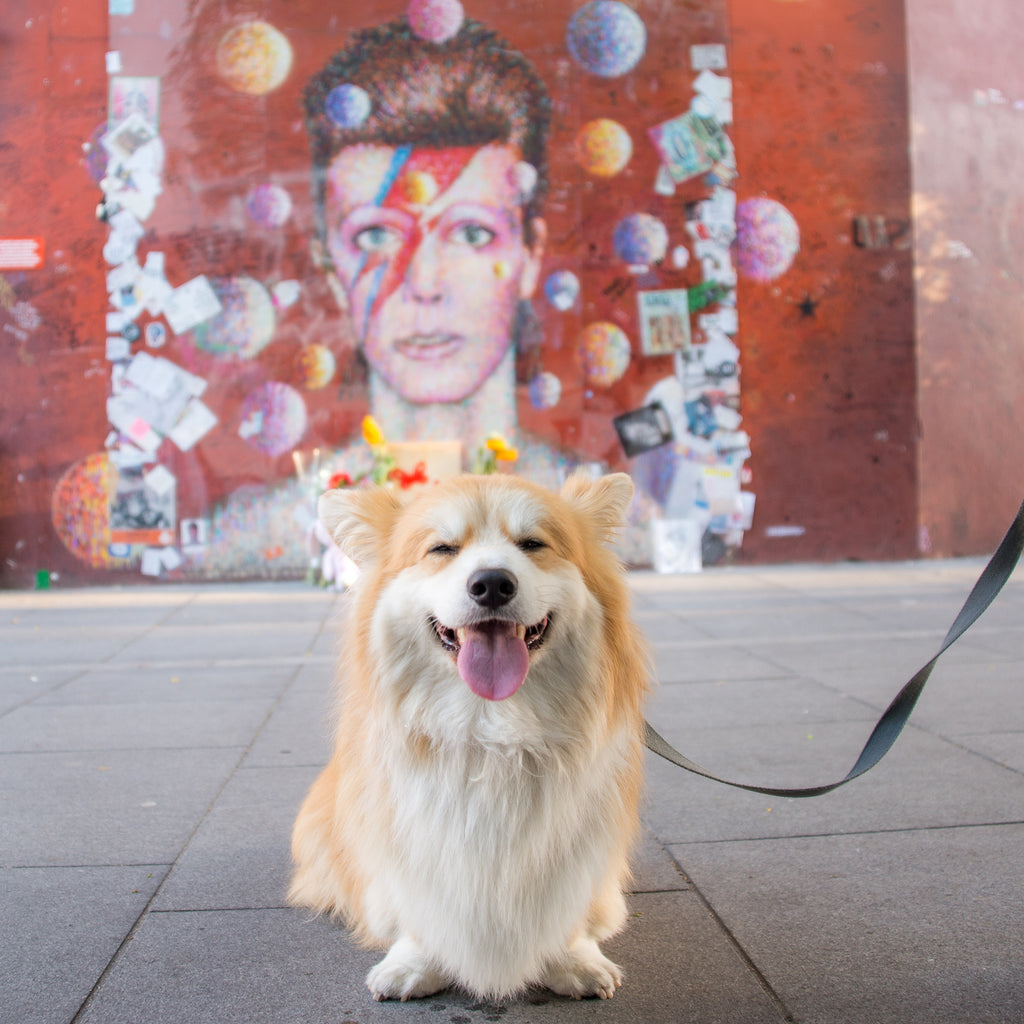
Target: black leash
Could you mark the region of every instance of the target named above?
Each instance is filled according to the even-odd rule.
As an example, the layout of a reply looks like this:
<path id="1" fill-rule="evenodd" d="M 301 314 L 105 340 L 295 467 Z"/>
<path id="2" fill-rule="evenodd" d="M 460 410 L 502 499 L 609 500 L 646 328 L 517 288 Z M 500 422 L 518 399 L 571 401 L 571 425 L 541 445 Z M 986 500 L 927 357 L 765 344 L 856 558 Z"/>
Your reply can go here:
<path id="1" fill-rule="evenodd" d="M 803 788 L 776 788 L 740 783 L 723 778 L 703 768 L 677 751 L 645 721 L 645 743 L 650 750 L 681 768 L 714 781 L 749 791 L 773 796 L 800 798 L 823 795 L 864 774 L 878 763 L 890 749 L 906 723 L 938 659 L 985 611 L 1010 577 L 1020 558 L 1024 544 L 1024 504 L 1022 504 L 1006 534 L 965 601 L 938 651 L 903 687 L 881 717 L 853 767 L 845 777 L 833 783 Z"/>

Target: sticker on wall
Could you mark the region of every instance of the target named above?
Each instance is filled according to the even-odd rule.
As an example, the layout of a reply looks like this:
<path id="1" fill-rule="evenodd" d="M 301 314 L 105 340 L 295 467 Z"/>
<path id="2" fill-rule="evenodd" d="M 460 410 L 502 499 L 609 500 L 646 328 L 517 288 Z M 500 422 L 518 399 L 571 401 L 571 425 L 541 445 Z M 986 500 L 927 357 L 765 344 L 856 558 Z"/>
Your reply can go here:
<path id="1" fill-rule="evenodd" d="M 725 44 L 709 43 L 707 44 L 695 44 L 690 46 L 690 62 L 693 69 L 698 71 L 706 69 L 715 70 L 725 70 L 727 66 L 727 56 Z"/>
<path id="2" fill-rule="evenodd" d="M 206 317 L 192 328 L 192 337 L 197 348 L 220 359 L 252 359 L 272 340 L 276 324 L 274 305 L 269 293 L 261 283 L 245 275 L 214 279 L 209 282 L 220 310 L 212 316 Z"/>
<path id="3" fill-rule="evenodd" d="M 40 237 L 23 237 L 21 238 L 0 238 L 0 270 L 32 270 L 41 268 L 44 264 L 45 256 L 45 240 Z"/>
<path id="4" fill-rule="evenodd" d="M 217 416 L 198 398 L 193 397 L 188 402 L 175 423 L 168 433 L 168 437 L 183 453 L 191 450 L 218 422 Z"/>
<path id="5" fill-rule="evenodd" d="M 109 79 L 108 128 L 113 129 L 137 114 L 152 128 L 154 136 L 159 132 L 160 78 L 152 76 L 130 76 L 114 75 Z"/>
<path id="6" fill-rule="evenodd" d="M 641 351 L 645 356 L 665 355 L 688 350 L 691 344 L 690 319 L 690 308 L 687 289 L 668 289 L 664 290 L 638 292 L 638 306 L 641 334 Z"/>
<path id="7" fill-rule="evenodd" d="M 158 465 L 147 472 L 143 467 L 118 466 L 111 463 L 109 522 L 110 539 L 115 543 L 156 545 L 173 543 L 176 527 L 176 480 L 165 467 Z"/>
<path id="8" fill-rule="evenodd" d="M 627 457 L 633 457 L 666 444 L 674 439 L 674 435 L 671 421 L 664 407 L 657 401 L 640 408 L 613 418 L 613 423 Z"/>
<path id="9" fill-rule="evenodd" d="M 712 170 L 718 162 L 729 158 L 730 150 L 720 126 L 711 118 L 689 111 L 650 128 L 648 133 L 663 162 L 676 182 L 683 182 Z"/>
<path id="10" fill-rule="evenodd" d="M 157 138 L 157 131 L 152 121 L 146 116 L 136 110 L 119 123 L 108 129 L 102 140 L 102 145 L 113 158 L 121 162 L 129 161 L 137 152 Z"/>
<path id="11" fill-rule="evenodd" d="M 715 141 L 716 162 L 725 156 L 726 137 L 719 127 L 732 122 L 732 82 L 729 77 L 718 75 L 708 69 L 704 69 L 693 82 L 695 94 L 691 104 L 691 110 L 703 119 L 704 125 L 713 136 Z"/>
<path id="12" fill-rule="evenodd" d="M 183 518 L 180 523 L 180 546 L 184 553 L 192 556 L 201 555 L 208 542 L 210 531 L 210 523 L 208 518 Z"/>

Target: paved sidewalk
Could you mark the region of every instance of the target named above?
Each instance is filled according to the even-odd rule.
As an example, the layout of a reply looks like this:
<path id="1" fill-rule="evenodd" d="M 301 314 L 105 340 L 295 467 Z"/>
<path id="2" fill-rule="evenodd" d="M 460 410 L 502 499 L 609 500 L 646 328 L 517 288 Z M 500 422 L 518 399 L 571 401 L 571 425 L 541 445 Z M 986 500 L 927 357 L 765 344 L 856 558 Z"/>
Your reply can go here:
<path id="1" fill-rule="evenodd" d="M 567 1001 L 541 992 L 508 1004 L 479 1003 L 451 991 L 415 1004 L 374 1004 L 361 980 L 377 954 L 355 949 L 341 929 L 284 906 L 289 830 L 300 799 L 328 754 L 326 713 L 340 597 L 291 584 L 0 593 L 0 1023 L 5 1024 L 321 1024 L 627 1021 L 750 1024 L 1019 1024 L 1024 1014 L 1024 575 L 1019 570 L 989 612 L 941 661 L 904 735 L 878 769 L 836 793 L 806 802 L 765 798 L 692 777 L 652 757 L 631 927 L 607 949 L 626 969 L 626 984 L 611 1003 Z M 791 786 L 829 781 L 849 769 L 882 708 L 911 674 L 934 653 L 983 563 L 971 560 L 905 564 L 712 570 L 698 576 L 631 575 L 639 623 L 655 644 L 661 686 L 648 715 L 661 732 L 708 768 L 746 780 Z"/>

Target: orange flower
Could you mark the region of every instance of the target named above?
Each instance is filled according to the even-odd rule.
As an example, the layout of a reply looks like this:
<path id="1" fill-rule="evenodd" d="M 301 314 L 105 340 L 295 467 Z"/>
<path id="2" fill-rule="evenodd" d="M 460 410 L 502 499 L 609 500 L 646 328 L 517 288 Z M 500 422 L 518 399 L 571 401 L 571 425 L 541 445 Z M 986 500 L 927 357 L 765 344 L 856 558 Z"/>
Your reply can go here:
<path id="1" fill-rule="evenodd" d="M 518 452 L 516 448 L 512 447 L 502 435 L 495 433 L 488 436 L 485 443 L 487 449 L 494 454 L 494 457 L 498 460 L 511 462 L 516 460 L 518 456 Z"/>

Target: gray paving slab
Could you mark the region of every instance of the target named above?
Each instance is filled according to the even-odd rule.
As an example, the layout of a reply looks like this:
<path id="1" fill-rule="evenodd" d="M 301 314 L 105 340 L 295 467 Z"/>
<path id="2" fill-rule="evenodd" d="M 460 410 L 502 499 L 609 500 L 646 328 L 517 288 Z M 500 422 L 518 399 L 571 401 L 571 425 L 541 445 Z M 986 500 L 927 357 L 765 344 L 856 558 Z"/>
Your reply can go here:
<path id="1" fill-rule="evenodd" d="M 83 669 L 45 670 L 24 667 L 6 668 L 0 663 L 0 715 L 31 701 L 45 700 L 49 694 L 82 675 Z"/>
<path id="2" fill-rule="evenodd" d="M 244 767 L 323 765 L 328 760 L 331 750 L 335 710 L 335 704 L 329 684 L 322 680 L 319 687 L 291 687 L 282 697 L 269 720 L 252 743 L 243 763 Z"/>
<path id="3" fill-rule="evenodd" d="M 811 675 L 821 671 L 856 666 L 858 670 L 876 677 L 898 680 L 901 684 L 936 653 L 942 638 L 941 633 L 921 633 L 913 635 L 892 631 L 888 633 L 866 633 L 861 638 L 848 635 L 811 637 L 797 641 L 793 637 L 751 638 L 743 643 L 742 648 L 783 670 L 804 675 Z M 957 647 L 945 655 L 946 663 L 952 663 L 963 656 Z M 977 654 L 972 654 L 972 660 L 977 660 Z"/>
<path id="4" fill-rule="evenodd" d="M 942 589 L 923 590 L 916 593 L 876 591 L 868 595 L 841 596 L 835 599 L 844 611 L 860 614 L 878 626 L 889 629 L 897 622 L 901 629 L 941 634 L 950 626 L 969 592 L 969 586 Z M 983 626 L 976 627 L 972 634 L 976 636 L 979 630 L 987 631 L 1009 621 L 1008 605 L 998 604 L 986 614 Z"/>
<path id="5" fill-rule="evenodd" d="M 67 680 L 44 688 L 34 702 L 37 707 L 55 704 L 102 706 L 155 703 L 160 704 L 209 700 L 246 700 L 279 696 L 289 685 L 297 672 L 294 661 L 271 665 L 236 662 L 229 665 L 185 664 L 178 662 L 158 669 L 135 664 L 105 665 L 95 670 L 70 674 Z M 0 689 L 7 687 L 0 676 Z"/>
<path id="6" fill-rule="evenodd" d="M 494 1019 L 508 1024 L 605 1020 L 675 1024 L 774 1024 L 783 1018 L 778 1008 L 694 893 L 671 892 L 631 897 L 633 916 L 626 932 L 605 947 L 626 971 L 626 981 L 611 1003 L 566 1000 L 539 990 L 507 1003 L 482 1002 L 450 990 L 428 1000 L 406 1003 L 373 1003 L 362 979 L 381 953 L 354 948 L 340 928 L 287 910 L 151 914 L 80 1019 L 83 1024 L 180 1024 L 181 1020 L 230 1024 L 309 1024 L 313 1021 L 357 1021 L 361 1024 L 388 1021 L 468 1024 Z"/>
<path id="7" fill-rule="evenodd" d="M 745 648 L 753 637 L 773 643 L 802 644 L 808 635 L 841 633 L 844 640 L 854 644 L 861 643 L 865 637 L 877 633 L 880 623 L 864 613 L 821 600 L 798 600 L 792 595 L 767 596 L 754 603 L 745 603 L 738 606 L 734 602 L 712 609 L 697 608 L 689 612 L 687 618 L 711 638 L 726 640 Z"/>
<path id="8" fill-rule="evenodd" d="M 759 653 L 724 642 L 685 642 L 665 641 L 655 645 L 653 652 L 655 677 L 661 686 L 687 682 L 714 681 L 733 679 L 755 679 L 788 678 L 794 674 L 791 668 L 778 664 L 771 655 Z"/>
<path id="9" fill-rule="evenodd" d="M 959 735 L 955 733 L 950 737 L 951 741 L 980 756 L 1019 774 L 1024 774 L 1024 733 L 1019 731 L 1013 732 L 994 731 L 990 732 Z"/>
<path id="10" fill-rule="evenodd" d="M 273 707 L 273 697 L 255 699 L 174 701 L 170 702 L 134 702 L 127 704 L 36 704 L 15 709 L 0 719 L 0 753 L 51 751 L 181 749 L 191 747 L 245 747 Z"/>
<path id="11" fill-rule="evenodd" d="M 971 633 L 962 640 L 962 645 L 967 652 L 981 651 L 984 656 L 998 661 L 1001 657 L 1014 660 L 1019 659 L 1024 645 L 1024 623 L 1022 619 L 1024 605 L 1017 605 L 1013 608 L 1016 621 L 1001 628 L 988 628 L 988 623 L 983 627 L 972 629 Z"/>
<path id="12" fill-rule="evenodd" d="M 1024 734 L 1024 673 L 1019 660 L 997 660 L 966 664 L 940 664 L 933 673 L 914 713 L 915 725 L 943 735 L 957 735 L 995 731 L 1014 731 Z"/>
<path id="13" fill-rule="evenodd" d="M 337 594 L 299 584 L 284 583 L 267 589 L 198 590 L 192 599 L 176 608 L 166 619 L 164 624 L 171 627 L 194 626 L 215 626 L 239 624 L 260 624 L 265 627 L 291 623 L 318 621 L 330 615 L 339 598 Z"/>
<path id="14" fill-rule="evenodd" d="M 107 595 L 105 601 L 101 593 L 96 593 L 96 599 L 87 602 L 70 600 L 64 594 L 73 592 L 55 592 L 52 599 L 40 594 L 21 594 L 9 592 L 0 596 L 0 642 L 19 637 L 45 636 L 46 630 L 69 630 L 76 633 L 92 630 L 122 629 L 139 630 L 158 625 L 177 609 L 177 603 L 160 594 L 157 601 L 138 599 L 139 595 Z"/>
<path id="15" fill-rule="evenodd" d="M 264 623 L 237 622 L 209 625 L 169 625 L 154 629 L 132 640 L 114 653 L 110 659 L 112 663 L 125 662 L 169 661 L 186 654 L 190 661 L 232 659 L 241 656 L 256 659 L 266 656 L 302 656 L 310 652 L 320 630 L 320 622 L 315 620 L 279 623 L 270 628 Z"/>
<path id="16" fill-rule="evenodd" d="M 25 631 L 17 630 L 0 630 L 0 649 L 8 669 L 17 667 L 32 671 L 70 666 L 87 666 L 112 658 L 136 641 L 139 632 L 130 625 L 120 626 L 65 627 L 40 627 Z"/>
<path id="17" fill-rule="evenodd" d="M 326 659 L 333 665 L 344 652 L 345 633 L 344 606 L 343 600 L 324 622 L 324 627 L 314 641 L 310 649 L 310 654 L 315 657 Z"/>
<path id="18" fill-rule="evenodd" d="M 166 872 L 166 866 L 139 865 L 130 867 L 0 868 L 0 937 L 0 1020 L 12 1024 L 54 1024 L 71 1020 L 92 989 L 141 913 Z"/>
<path id="19" fill-rule="evenodd" d="M 319 690 L 327 689 L 333 684 L 341 651 L 337 654 L 331 653 L 327 654 L 311 655 L 303 659 L 297 666 L 294 678 L 290 686 L 293 689 L 313 688 Z"/>
<path id="20" fill-rule="evenodd" d="M 4 828 L 0 831 L 0 864 L 27 866 L 173 863 L 205 812 L 238 763 L 242 749 L 221 747 L 208 749 L 138 750 L 0 754 L 0 785 L 3 795 Z"/>
<path id="21" fill-rule="evenodd" d="M 666 641 L 691 643 L 709 640 L 711 635 L 690 617 L 684 617 L 663 609 L 635 609 L 633 619 L 646 638 L 649 644 L 655 644 Z"/>
<path id="22" fill-rule="evenodd" d="M 691 888 L 689 881 L 683 874 L 673 858 L 651 829 L 644 825 L 631 861 L 632 879 L 628 887 L 629 891 L 634 894 L 667 892 L 687 890 Z"/>
<path id="23" fill-rule="evenodd" d="M 762 727 L 834 721 L 875 721 L 879 712 L 867 703 L 839 692 L 814 679 L 806 679 L 788 674 L 776 678 L 730 679 L 673 684 L 665 683 L 654 689 L 648 705 L 648 717 L 657 728 L 672 729 L 682 742 L 690 732 L 705 729 L 725 729 L 755 725 Z"/>
<path id="24" fill-rule="evenodd" d="M 1024 906 L 1020 871 L 1024 824 L 1001 826 L 677 846 L 671 849 L 683 868 L 798 1022 L 809 1024 L 1014 1024 L 1024 1010 Z"/>
<path id="25" fill-rule="evenodd" d="M 291 867 L 289 843 L 292 825 L 301 801 L 320 769 L 313 767 L 240 768 L 231 778 L 174 867 L 153 906 L 159 910 L 224 910 L 281 908 L 286 906 L 285 896 Z"/>
<path id="26" fill-rule="evenodd" d="M 912 728 L 907 728 L 884 760 L 867 775 L 829 794 L 811 799 L 786 799 L 730 789 L 683 772 L 649 754 L 647 780 L 650 825 L 663 841 L 715 840 L 934 827 L 1024 820 L 1024 780 L 1021 775 L 948 741 Z M 692 743 L 675 745 L 707 769 L 737 781 L 782 786 L 808 786 L 828 783 L 843 777 L 855 761 L 870 730 L 856 723 L 819 723 L 810 730 L 772 726 L 770 740 L 759 727 L 702 731 Z"/>

